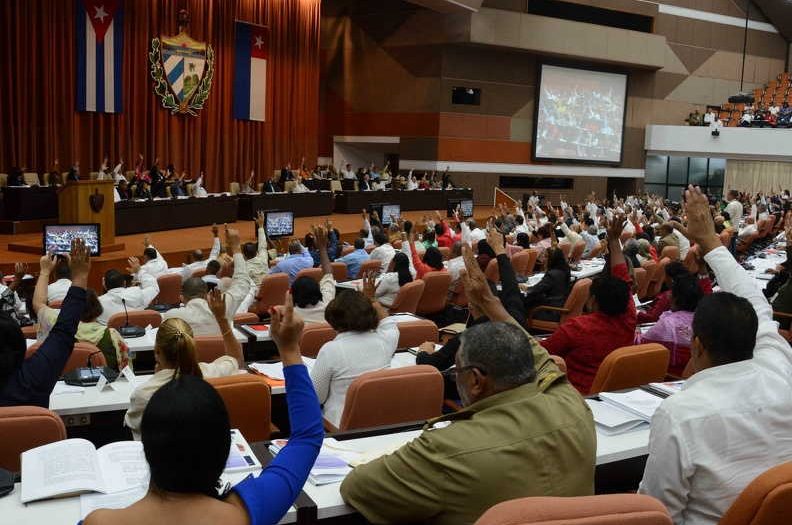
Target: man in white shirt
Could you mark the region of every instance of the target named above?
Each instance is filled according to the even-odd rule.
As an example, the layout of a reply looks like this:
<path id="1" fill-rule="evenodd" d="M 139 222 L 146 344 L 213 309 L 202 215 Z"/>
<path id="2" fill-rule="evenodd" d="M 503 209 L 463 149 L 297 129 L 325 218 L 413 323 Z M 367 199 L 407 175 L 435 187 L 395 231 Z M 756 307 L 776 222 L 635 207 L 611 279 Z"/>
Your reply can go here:
<path id="1" fill-rule="evenodd" d="M 652 419 L 648 459 L 639 492 L 656 497 L 667 507 L 673 522 L 689 525 L 715 525 L 746 486 L 761 473 L 792 458 L 792 355 L 789 344 L 778 334 L 778 324 L 773 321 L 772 309 L 755 282 L 722 245 L 715 231 L 706 196 L 691 187 L 687 193 L 688 232 L 700 249 L 723 291 L 706 297 L 699 302 L 693 322 L 692 364 L 696 372 L 685 384 L 682 390 L 663 401 Z"/>
<path id="2" fill-rule="evenodd" d="M 160 290 L 156 278 L 147 272 L 141 271 L 141 266 L 138 258 L 132 257 L 129 260 L 129 272 L 134 275 L 139 282 L 139 286 L 126 287 L 126 276 L 117 270 L 110 270 L 105 273 L 104 280 L 105 293 L 99 297 L 103 310 L 101 315 L 97 318 L 97 322 L 106 325 L 110 317 L 115 314 L 124 312 L 125 306 L 127 311 L 141 310 L 147 308 L 152 301 L 158 296 Z"/>
<path id="3" fill-rule="evenodd" d="M 582 255 L 584 258 L 589 256 L 594 248 L 599 244 L 598 231 L 597 227 L 594 225 L 590 225 L 586 230 L 581 233 L 582 240 L 586 243 L 586 247 Z"/>
<path id="4" fill-rule="evenodd" d="M 739 229 L 738 234 L 738 239 L 746 239 L 753 234 L 758 233 L 758 228 L 755 219 L 752 217 L 747 217 L 745 220 L 745 225 Z"/>
<path id="5" fill-rule="evenodd" d="M 63 301 L 72 283 L 71 280 L 71 273 L 67 259 L 61 259 L 55 267 L 53 272 L 55 276 L 56 280 L 47 286 L 47 302 L 50 304 L 56 301 Z"/>
<path id="6" fill-rule="evenodd" d="M 370 254 L 370 259 L 375 260 L 379 260 L 381 264 L 381 269 L 380 273 L 386 273 L 391 261 L 395 255 L 396 252 L 392 245 L 388 242 L 388 237 L 383 231 L 378 231 L 373 235 L 375 247 Z"/>
<path id="7" fill-rule="evenodd" d="M 221 243 L 218 234 L 218 227 L 214 224 L 212 228 L 213 238 L 213 244 L 209 256 L 205 258 L 202 249 L 196 249 L 188 256 L 191 262 L 184 264 L 181 269 L 170 269 L 173 271 L 177 271 L 181 273 L 182 279 L 184 281 L 191 277 L 194 272 L 206 269 L 209 262 L 215 260 L 219 257 L 221 249 Z"/>
<path id="8" fill-rule="evenodd" d="M 476 246 L 479 241 L 486 238 L 486 231 L 478 227 L 477 222 L 471 218 L 460 223 L 462 242 L 474 247 Z"/>
<path id="9" fill-rule="evenodd" d="M 156 278 L 167 273 L 168 269 L 168 265 L 166 261 L 151 243 L 150 239 L 147 235 L 144 240 L 144 244 L 145 248 L 143 252 L 141 270 L 150 274 Z"/>
<path id="10" fill-rule="evenodd" d="M 190 325 L 195 336 L 220 335 L 220 329 L 216 319 L 207 302 L 208 286 L 204 280 L 197 278 L 190 278 L 182 284 L 182 301 L 185 306 L 169 310 L 163 314 L 163 319 L 178 318 L 183 320 Z M 246 264 L 241 251 L 239 236 L 237 230 L 228 230 L 228 241 L 233 252 L 234 268 L 231 284 L 224 294 L 226 309 L 226 316 L 231 323 L 240 305 L 245 299 L 250 289 L 250 280 L 247 274 Z"/>
<path id="11" fill-rule="evenodd" d="M 346 163 L 344 168 L 341 171 L 341 175 L 343 180 L 356 180 L 356 174 L 351 165 L 352 164 Z"/>
<path id="12" fill-rule="evenodd" d="M 455 290 L 459 282 L 461 275 L 461 271 L 466 267 L 462 255 L 462 241 L 455 241 L 451 247 L 451 253 L 447 265 L 447 270 L 452 279 L 449 288 L 450 293 Z"/>
<path id="13" fill-rule="evenodd" d="M 727 197 L 728 202 L 724 210 L 728 212 L 731 222 L 734 227 L 738 227 L 744 213 L 742 203 L 738 199 L 739 195 L 736 190 L 729 190 Z"/>
<path id="14" fill-rule="evenodd" d="M 256 220 L 258 236 L 258 243 L 248 242 L 243 247 L 243 254 L 246 264 L 248 275 L 253 283 L 254 287 L 258 287 L 263 279 L 269 271 L 269 255 L 267 249 L 267 241 L 266 232 L 264 227 L 265 217 L 263 212 L 259 210 Z"/>

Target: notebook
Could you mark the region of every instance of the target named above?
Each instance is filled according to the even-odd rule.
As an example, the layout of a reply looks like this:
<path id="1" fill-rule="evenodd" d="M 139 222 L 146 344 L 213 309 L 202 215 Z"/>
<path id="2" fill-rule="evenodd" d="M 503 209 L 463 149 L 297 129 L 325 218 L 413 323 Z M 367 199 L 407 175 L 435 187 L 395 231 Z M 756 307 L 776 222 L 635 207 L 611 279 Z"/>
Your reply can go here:
<path id="1" fill-rule="evenodd" d="M 605 402 L 639 417 L 645 421 L 650 421 L 655 412 L 664 399 L 643 390 L 638 389 L 627 392 L 604 392 L 599 394 L 600 399 Z"/>
<path id="2" fill-rule="evenodd" d="M 617 435 L 629 432 L 636 429 L 648 427 L 648 422 L 641 418 L 627 411 L 612 405 L 604 401 L 600 401 L 593 399 L 586 399 L 586 402 L 589 406 L 592 412 L 598 430 L 607 435 Z"/>
<path id="3" fill-rule="evenodd" d="M 272 379 L 279 380 L 285 380 L 282 362 L 277 362 L 273 363 L 252 363 L 247 366 L 252 369 Z M 317 359 L 310 358 L 303 356 L 303 362 L 310 372 L 316 360 Z"/>
<path id="4" fill-rule="evenodd" d="M 685 383 L 684 379 L 679 381 L 663 382 L 654 383 L 650 383 L 649 387 L 662 393 L 668 396 L 672 395 L 677 392 L 681 391 Z"/>
<path id="5" fill-rule="evenodd" d="M 338 455 L 327 452 L 323 446 L 309 474 L 308 481 L 312 484 L 317 486 L 341 482 L 352 469 L 348 462 Z M 288 440 L 274 440 L 271 444 L 269 448 L 273 455 L 277 455 L 288 442 Z"/>

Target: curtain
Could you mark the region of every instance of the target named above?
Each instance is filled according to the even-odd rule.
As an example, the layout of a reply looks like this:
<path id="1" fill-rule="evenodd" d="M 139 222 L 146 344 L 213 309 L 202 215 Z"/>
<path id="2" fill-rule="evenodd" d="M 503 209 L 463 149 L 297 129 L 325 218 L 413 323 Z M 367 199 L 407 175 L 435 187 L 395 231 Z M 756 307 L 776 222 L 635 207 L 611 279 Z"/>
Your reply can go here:
<path id="1" fill-rule="evenodd" d="M 760 192 L 767 193 L 779 193 L 786 189 L 792 190 L 792 163 L 786 162 L 754 161 L 744 160 L 727 160 L 724 187 L 724 194 L 731 189 L 754 194 Z"/>
<path id="2" fill-rule="evenodd" d="M 227 191 L 230 182 L 245 180 L 252 168 L 261 182 L 287 162 L 298 163 L 303 156 L 310 165 L 317 159 L 320 0 L 125 0 L 124 7 L 123 113 L 117 114 L 75 112 L 75 0 L 6 0 L 0 3 L 0 62 L 5 64 L 6 77 L 0 84 L 0 172 L 16 166 L 41 173 L 48 171 L 57 157 L 63 172 L 75 161 L 80 162 L 82 176 L 97 170 L 105 154 L 112 165 L 123 158 L 127 170 L 133 169 L 140 152 L 149 166 L 157 156 L 164 166 L 170 163 L 196 177 L 201 170 L 206 173 L 205 186 L 211 191 Z M 187 9 L 192 19 L 187 31 L 194 39 L 210 43 L 215 51 L 215 75 L 210 95 L 197 117 L 172 114 L 160 106 L 149 72 L 148 53 L 152 37 L 177 34 L 177 13 L 182 8 Z M 237 121 L 232 116 L 234 20 L 268 25 L 271 32 L 267 110 L 267 122 Z"/>

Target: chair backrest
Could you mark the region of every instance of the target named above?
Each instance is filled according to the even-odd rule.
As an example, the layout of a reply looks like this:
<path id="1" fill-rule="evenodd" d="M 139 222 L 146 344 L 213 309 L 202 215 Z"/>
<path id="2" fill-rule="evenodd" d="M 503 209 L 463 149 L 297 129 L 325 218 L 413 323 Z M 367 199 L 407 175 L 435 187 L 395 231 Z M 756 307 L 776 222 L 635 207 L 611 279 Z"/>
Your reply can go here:
<path id="1" fill-rule="evenodd" d="M 226 355 L 226 348 L 222 336 L 219 335 L 215 336 L 201 336 L 195 337 L 196 351 L 198 361 L 209 363 L 222 356 Z"/>
<path id="2" fill-rule="evenodd" d="M 747 252 L 751 245 L 759 238 L 759 233 L 755 232 L 745 237 L 738 239 L 736 249 L 738 253 L 743 253 Z"/>
<path id="3" fill-rule="evenodd" d="M 721 241 L 724 246 L 729 247 L 730 245 L 732 236 L 734 232 L 732 230 L 728 229 L 724 229 L 720 234 L 719 236 Z"/>
<path id="4" fill-rule="evenodd" d="M 143 327 L 150 325 L 155 328 L 160 326 L 162 319 L 161 315 L 157 312 L 153 310 L 128 310 L 129 325 Z M 126 325 L 127 315 L 123 310 L 122 312 L 112 315 L 107 322 L 108 327 L 117 329 Z"/>
<path id="5" fill-rule="evenodd" d="M 663 248 L 661 254 L 661 258 L 667 258 L 671 260 L 671 261 L 675 261 L 679 260 L 680 256 L 680 251 L 679 247 L 675 246 L 667 246 Z"/>
<path id="6" fill-rule="evenodd" d="M 397 324 L 400 334 L 399 340 L 397 346 L 399 348 L 408 348 L 418 346 L 425 342 L 439 342 L 439 329 L 435 323 L 427 319 L 417 319 L 409 321 L 401 322 Z"/>
<path id="7" fill-rule="evenodd" d="M 95 345 L 85 342 L 75 342 L 72 352 L 64 366 L 61 375 L 65 374 L 79 368 L 88 366 L 88 361 L 90 357 L 90 365 L 96 367 L 106 366 L 106 359 L 99 349 Z M 36 343 L 27 348 L 25 355 L 25 359 L 31 357 L 40 347 L 42 343 Z"/>
<path id="8" fill-rule="evenodd" d="M 510 260 L 515 272 L 519 276 L 528 276 L 532 274 L 538 257 L 539 251 L 535 249 L 524 249 L 514 255 Z"/>
<path id="9" fill-rule="evenodd" d="M 259 314 L 267 314 L 271 307 L 284 304 L 286 296 L 289 290 L 289 283 L 288 274 L 284 273 L 277 273 L 267 275 L 262 279 L 256 299 L 258 301 L 255 308 Z"/>
<path id="10" fill-rule="evenodd" d="M 344 256 L 349 254 L 356 250 L 355 249 L 353 245 L 346 245 L 348 246 L 343 246 L 341 250 L 341 256 Z"/>
<path id="11" fill-rule="evenodd" d="M 170 305 L 178 305 L 181 301 L 181 296 L 182 278 L 180 274 L 166 274 L 158 277 L 157 281 L 160 291 L 157 297 L 154 301 L 155 304 Z"/>
<path id="12" fill-rule="evenodd" d="M 757 477 L 744 489 L 718 523 L 722 525 L 774 525 L 782 523 L 787 523 L 792 515 L 792 462 L 787 462 L 772 468 Z"/>
<path id="13" fill-rule="evenodd" d="M 314 358 L 318 355 L 319 351 L 324 344 L 334 339 L 337 334 L 335 330 L 327 323 L 309 323 L 306 324 L 301 337 L 300 344 L 300 349 L 303 356 Z"/>
<path id="14" fill-rule="evenodd" d="M 586 247 L 586 243 L 581 241 L 581 242 L 576 243 L 573 247 L 569 257 L 569 262 L 574 263 L 578 262 L 582 257 L 583 252 L 584 252 Z"/>
<path id="15" fill-rule="evenodd" d="M 540 497 L 522 498 L 504 502 L 492 507 L 476 521 L 474 525 L 534 525 L 538 524 L 559 525 L 671 525 L 672 521 L 667 510 L 661 502 L 649 496 L 634 494 L 611 494 L 606 495 L 575 497 Z"/>
<path id="16" fill-rule="evenodd" d="M 667 372 L 670 356 L 669 350 L 659 343 L 650 343 L 619 348 L 610 353 L 602 362 L 592 384 L 590 395 L 605 391 L 612 391 L 640 386 L 648 383 L 663 381 Z"/>
<path id="17" fill-rule="evenodd" d="M 319 282 L 324 274 L 322 268 L 307 268 L 299 271 L 296 275 L 295 279 L 303 277 L 309 277 L 313 279 L 317 282 Z"/>
<path id="18" fill-rule="evenodd" d="M 20 472 L 20 454 L 33 448 L 66 439 L 65 425 L 59 416 L 53 412 L 44 408 L 35 406 L 13 406 L 11 407 L 0 407 L 0 436 L 2 436 L 2 447 L 0 447 L 0 467 L 13 472 Z"/>
<path id="19" fill-rule="evenodd" d="M 568 319 L 581 315 L 586 302 L 588 299 L 592 280 L 588 278 L 580 279 L 575 282 L 570 293 L 565 302 L 564 307 L 569 312 L 562 314 L 560 321 L 562 323 Z"/>
<path id="20" fill-rule="evenodd" d="M 332 262 L 332 269 L 334 280 L 337 282 L 343 282 L 348 280 L 348 271 L 346 263 L 340 262 Z"/>
<path id="21" fill-rule="evenodd" d="M 239 313 L 235 314 L 233 319 L 234 323 L 244 324 L 249 323 L 258 323 L 260 320 L 257 314 L 249 312 Z"/>
<path id="22" fill-rule="evenodd" d="M 393 369 L 380 370 L 363 374 L 353 381 L 348 390 L 339 429 L 343 431 L 347 430 L 426 420 L 441 415 L 444 394 L 443 377 L 436 368 L 426 365 L 420 365 Z"/>
<path id="23" fill-rule="evenodd" d="M 670 259 L 664 257 L 657 263 L 653 272 L 649 279 L 649 283 L 646 296 L 650 298 L 656 296 L 660 291 L 665 280 L 665 268 L 671 261 Z"/>
<path id="24" fill-rule="evenodd" d="M 411 313 L 415 314 L 425 287 L 424 280 L 417 279 L 402 286 L 399 291 L 390 308 L 390 313 Z"/>
<path id="25" fill-rule="evenodd" d="M 362 263 L 359 269 L 357 277 L 359 279 L 365 276 L 367 272 L 372 272 L 376 275 L 380 274 L 382 264 L 380 260 L 373 259 L 375 260 L 368 260 Z"/>
<path id="26" fill-rule="evenodd" d="M 450 258 L 451 253 L 451 249 L 448 247 L 437 247 L 440 252 L 442 256 L 443 260 L 449 260 Z"/>
<path id="27" fill-rule="evenodd" d="M 488 281 L 496 284 L 500 282 L 499 268 L 497 259 L 495 257 L 489 261 L 485 270 L 484 274 Z"/>
<path id="28" fill-rule="evenodd" d="M 218 378 L 207 378 L 208 382 L 213 385 L 223 400 L 228 412 L 231 427 L 239 429 L 249 442 L 266 440 L 270 438 L 271 430 L 271 394 L 270 387 L 262 377 L 249 374 L 236 375 Z"/>
<path id="29" fill-rule="evenodd" d="M 206 267 L 201 269 L 199 269 L 192 272 L 191 277 L 197 278 L 201 278 L 205 276 L 207 273 Z"/>
<path id="30" fill-rule="evenodd" d="M 25 184 L 32 186 L 36 185 L 40 185 L 40 180 L 38 174 L 33 172 L 27 172 L 23 173 L 23 177 Z"/>
<path id="31" fill-rule="evenodd" d="M 447 304 L 449 287 L 451 283 L 451 275 L 447 272 L 441 272 L 428 272 L 422 278 L 425 283 L 425 287 L 418 305 L 416 313 L 422 315 L 438 313 L 444 311 Z"/>
<path id="32" fill-rule="evenodd" d="M 648 274 L 645 268 L 633 268 L 633 275 L 635 283 L 635 292 L 639 299 L 645 296 L 648 285 Z"/>
<path id="33" fill-rule="evenodd" d="M 229 188 L 229 190 L 232 195 L 236 195 L 240 193 L 241 190 L 240 185 L 238 182 L 231 182 Z"/>
<path id="34" fill-rule="evenodd" d="M 571 252 L 572 246 L 569 242 L 558 243 L 558 247 L 567 259 L 568 260 L 569 260 Z"/>

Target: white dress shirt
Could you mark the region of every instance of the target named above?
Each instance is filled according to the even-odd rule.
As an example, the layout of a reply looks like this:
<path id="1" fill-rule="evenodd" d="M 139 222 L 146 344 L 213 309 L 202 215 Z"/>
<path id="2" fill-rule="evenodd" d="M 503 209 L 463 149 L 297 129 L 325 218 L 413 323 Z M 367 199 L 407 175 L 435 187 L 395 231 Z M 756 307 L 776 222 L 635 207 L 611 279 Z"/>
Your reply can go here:
<path id="1" fill-rule="evenodd" d="M 394 271 L 385 273 L 377 280 L 376 284 L 375 297 L 378 302 L 387 308 L 390 308 L 393 304 L 401 288 L 399 281 L 399 273 Z M 409 270 L 414 281 L 416 274 L 415 269 L 411 266 Z"/>
<path id="2" fill-rule="evenodd" d="M 71 285 L 71 280 L 63 278 L 56 281 L 48 285 L 47 292 L 47 302 L 51 303 L 55 301 L 62 301 L 64 300 Z"/>
<path id="3" fill-rule="evenodd" d="M 256 256 L 246 261 L 248 275 L 255 286 L 258 286 L 269 271 L 269 256 L 267 250 L 266 230 L 262 227 L 258 229 L 258 251 Z"/>
<path id="4" fill-rule="evenodd" d="M 152 301 L 158 296 L 160 290 L 156 280 L 153 276 L 145 272 L 141 271 L 138 275 L 140 286 L 129 287 L 127 288 L 120 287 L 109 290 L 98 298 L 102 306 L 103 312 L 96 321 L 100 323 L 106 325 L 109 318 L 114 314 L 124 312 L 124 301 L 125 299 L 127 311 L 142 310 L 147 308 Z"/>
<path id="5" fill-rule="evenodd" d="M 302 308 L 295 305 L 294 310 L 306 323 L 320 323 L 325 322 L 325 314 L 326 306 L 335 298 L 336 284 L 332 274 L 324 274 L 320 281 L 319 285 L 322 296 L 322 300 L 312 306 Z"/>
<path id="6" fill-rule="evenodd" d="M 375 248 L 370 254 L 370 259 L 375 260 L 379 260 L 381 263 L 381 268 L 380 273 L 384 273 L 388 271 L 388 267 L 396 252 L 392 245 L 388 243 L 386 243 Z"/>
<path id="7" fill-rule="evenodd" d="M 664 400 L 652 419 L 648 460 L 639 492 L 656 497 L 667 507 L 675 524 L 698 525 L 715 525 L 746 486 L 763 472 L 792 458 L 792 355 L 789 344 L 778 334 L 778 324 L 773 321 L 771 308 L 755 282 L 724 247 L 719 247 L 706 255 L 705 260 L 714 272 L 721 288 L 749 300 L 755 308 L 759 322 L 753 359 L 714 367 L 698 372 L 687 381 L 682 390 Z"/>
<path id="8" fill-rule="evenodd" d="M 201 270 L 205 270 L 209 261 L 217 259 L 221 250 L 221 245 L 219 237 L 215 237 L 213 243 L 210 253 L 207 259 L 200 261 L 196 261 L 189 264 L 184 264 L 180 270 L 178 270 L 182 276 L 182 280 L 185 281 L 191 277 L 194 272 Z"/>
<path id="9" fill-rule="evenodd" d="M 755 233 L 758 233 L 758 229 L 755 223 L 753 224 L 747 224 L 742 228 L 740 228 L 738 234 L 738 238 L 742 239 L 747 237 Z"/>
<path id="10" fill-rule="evenodd" d="M 454 289 L 458 280 L 460 279 L 461 270 L 465 269 L 465 265 L 464 260 L 462 256 L 459 256 L 449 260 L 447 266 L 447 271 L 451 277 L 451 281 L 450 290 Z"/>
<path id="11" fill-rule="evenodd" d="M 677 239 L 678 241 L 680 252 L 680 259 L 684 260 L 691 246 L 689 240 L 680 232 L 675 228 L 672 233 Z"/>
<path id="12" fill-rule="evenodd" d="M 387 368 L 396 350 L 399 338 L 399 332 L 396 322 L 393 318 L 387 318 L 381 321 L 377 330 L 366 332 L 344 332 L 337 335 L 335 339 L 324 344 L 320 350 L 310 375 L 320 402 L 323 406 L 324 417 L 335 426 L 339 426 L 343 411 L 348 388 L 357 377 L 364 373 Z"/>
<path id="13" fill-rule="evenodd" d="M 742 203 L 735 199 L 729 202 L 725 207 L 725 211 L 729 214 L 731 223 L 736 227 L 739 226 L 739 223 L 742 218 L 743 214 L 743 207 Z"/>
<path id="14" fill-rule="evenodd" d="M 153 245 L 148 247 L 154 248 L 157 257 L 141 265 L 141 272 L 145 272 L 150 274 L 156 278 L 167 273 L 168 271 L 168 264 L 155 247 Z"/>

